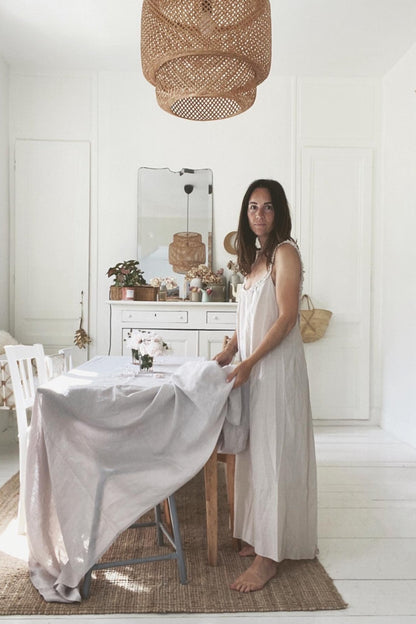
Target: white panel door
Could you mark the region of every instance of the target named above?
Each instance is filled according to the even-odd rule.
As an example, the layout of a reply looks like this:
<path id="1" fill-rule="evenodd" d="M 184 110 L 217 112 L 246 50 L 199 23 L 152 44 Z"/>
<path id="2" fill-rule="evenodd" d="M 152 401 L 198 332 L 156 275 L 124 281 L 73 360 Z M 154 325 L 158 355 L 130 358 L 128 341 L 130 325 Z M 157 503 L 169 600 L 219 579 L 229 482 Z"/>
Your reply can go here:
<path id="1" fill-rule="evenodd" d="M 304 289 L 312 298 L 315 306 L 331 310 L 333 315 L 325 337 L 320 341 L 305 345 L 310 381 L 312 406 L 315 419 L 336 420 L 369 419 L 370 321 L 371 231 L 372 195 L 372 150 L 363 148 L 310 148 L 304 148 L 302 155 L 302 196 L 300 222 L 300 239 L 306 271 Z"/>
<path id="2" fill-rule="evenodd" d="M 90 146 L 88 142 L 74 141 L 53 141 L 17 140 L 15 147 L 15 193 L 14 258 L 15 279 L 14 290 L 15 336 L 23 343 L 41 342 L 49 353 L 64 345 L 72 345 L 74 333 L 79 326 L 81 291 L 84 291 L 84 328 L 88 330 L 89 225 L 90 213 Z"/>

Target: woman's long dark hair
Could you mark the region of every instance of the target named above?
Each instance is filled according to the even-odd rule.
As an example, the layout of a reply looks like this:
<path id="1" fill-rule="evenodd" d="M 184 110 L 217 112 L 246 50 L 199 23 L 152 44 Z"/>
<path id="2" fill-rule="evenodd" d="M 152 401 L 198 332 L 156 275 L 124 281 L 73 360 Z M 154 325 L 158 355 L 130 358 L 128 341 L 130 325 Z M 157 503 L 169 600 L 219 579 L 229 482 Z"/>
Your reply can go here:
<path id="1" fill-rule="evenodd" d="M 266 258 L 267 265 L 271 264 L 274 251 L 277 245 L 282 242 L 291 238 L 291 230 L 292 226 L 289 205 L 283 187 L 279 182 L 269 179 L 258 179 L 251 183 L 243 197 L 236 240 L 236 246 L 238 257 L 238 265 L 243 274 L 249 274 L 256 257 L 256 236 L 250 227 L 248 217 L 248 206 L 250 198 L 254 190 L 258 188 L 264 188 L 269 190 L 274 211 L 274 217 L 273 228 L 262 251 Z"/>

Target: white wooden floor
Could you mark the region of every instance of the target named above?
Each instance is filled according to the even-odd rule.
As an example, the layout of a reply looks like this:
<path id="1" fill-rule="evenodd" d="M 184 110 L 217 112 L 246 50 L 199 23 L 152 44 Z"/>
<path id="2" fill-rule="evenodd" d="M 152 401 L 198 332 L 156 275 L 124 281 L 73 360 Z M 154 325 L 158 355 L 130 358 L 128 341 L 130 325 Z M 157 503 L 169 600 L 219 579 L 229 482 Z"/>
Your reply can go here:
<path id="1" fill-rule="evenodd" d="M 160 624 L 172 621 L 176 624 L 224 624 L 231 619 L 234 624 L 265 624 L 276 621 L 280 624 L 386 624 L 416 624 L 416 449 L 398 441 L 379 428 L 347 427 L 317 427 L 316 434 L 319 493 L 319 537 L 320 559 L 349 606 L 348 610 L 323 612 L 220 615 L 143 615 L 76 617 L 76 621 L 85 624 L 101 619 L 108 624 L 123 624 L 133 621 Z M 17 447 L 11 427 L 0 435 L 0 484 L 17 471 Z M 0 624 L 37 621 L 48 624 L 57 620 L 75 622 L 72 617 L 3 617 Z"/>

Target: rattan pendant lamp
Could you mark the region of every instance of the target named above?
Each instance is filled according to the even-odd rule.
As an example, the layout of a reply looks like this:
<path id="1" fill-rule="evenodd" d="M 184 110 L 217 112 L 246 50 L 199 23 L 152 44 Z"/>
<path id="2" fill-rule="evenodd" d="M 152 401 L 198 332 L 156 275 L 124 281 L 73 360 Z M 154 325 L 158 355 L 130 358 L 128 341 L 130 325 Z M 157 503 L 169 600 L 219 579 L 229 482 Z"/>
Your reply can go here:
<path id="1" fill-rule="evenodd" d="M 144 76 L 156 89 L 156 98 L 161 108 L 178 117 L 199 121 L 222 119 L 239 114 L 251 107 L 255 100 L 257 87 L 269 74 L 271 58 L 271 21 L 269 0 L 143 0 L 141 30 L 141 57 Z"/>

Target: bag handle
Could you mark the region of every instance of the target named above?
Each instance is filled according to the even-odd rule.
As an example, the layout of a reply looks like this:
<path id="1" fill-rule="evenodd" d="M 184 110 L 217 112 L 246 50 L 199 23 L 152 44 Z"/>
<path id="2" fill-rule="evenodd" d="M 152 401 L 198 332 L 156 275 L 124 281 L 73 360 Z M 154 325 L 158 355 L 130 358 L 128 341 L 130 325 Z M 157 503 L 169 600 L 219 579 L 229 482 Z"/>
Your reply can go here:
<path id="1" fill-rule="evenodd" d="M 313 310 L 315 309 L 311 299 L 309 295 L 305 294 L 304 294 L 301 299 L 301 307 L 304 300 L 306 301 L 308 311 L 309 310 Z"/>

